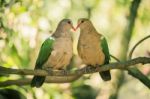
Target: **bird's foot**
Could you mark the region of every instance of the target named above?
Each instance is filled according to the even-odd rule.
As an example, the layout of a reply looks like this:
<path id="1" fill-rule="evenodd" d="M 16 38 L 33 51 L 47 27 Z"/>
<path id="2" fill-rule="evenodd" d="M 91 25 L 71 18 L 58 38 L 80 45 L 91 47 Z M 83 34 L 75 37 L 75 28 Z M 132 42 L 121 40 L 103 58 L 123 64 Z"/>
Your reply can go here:
<path id="1" fill-rule="evenodd" d="M 90 71 L 93 67 L 91 65 L 87 65 L 85 70 L 86 72 Z"/>
<path id="2" fill-rule="evenodd" d="M 63 75 L 67 75 L 67 71 L 64 69 L 58 69 L 61 70 Z"/>
<path id="3" fill-rule="evenodd" d="M 52 72 L 53 69 L 50 67 L 45 67 L 44 70 L 45 70 L 49 73 L 48 74 L 52 75 L 53 73 L 52 74 L 53 70 Z"/>
<path id="4" fill-rule="evenodd" d="M 88 66 L 85 68 L 90 69 L 93 67 L 91 65 L 86 65 Z"/>
<path id="5" fill-rule="evenodd" d="M 98 65 L 87 65 L 87 69 L 88 71 L 92 71 L 97 69 L 97 66 L 100 66 Z"/>
<path id="6" fill-rule="evenodd" d="M 95 67 L 99 67 L 101 65 L 96 64 Z"/>
<path id="7" fill-rule="evenodd" d="M 98 68 L 96 68 L 101 66 L 97 64 L 95 66 L 95 70 L 96 72 Z"/>

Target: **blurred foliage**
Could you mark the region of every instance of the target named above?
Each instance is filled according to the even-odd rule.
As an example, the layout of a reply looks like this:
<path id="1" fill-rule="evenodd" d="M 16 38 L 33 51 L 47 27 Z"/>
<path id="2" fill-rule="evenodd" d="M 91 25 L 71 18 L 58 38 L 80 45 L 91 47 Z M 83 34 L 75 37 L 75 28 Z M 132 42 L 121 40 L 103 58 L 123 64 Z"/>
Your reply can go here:
<path id="1" fill-rule="evenodd" d="M 73 87 L 72 89 L 72 93 L 75 99 L 95 99 L 97 95 L 97 93 L 91 86 L 87 85 L 79 85 L 81 86 Z"/>
<path id="2" fill-rule="evenodd" d="M 27 99 L 25 96 L 18 91 L 11 89 L 7 89 L 9 88 L 5 89 L 0 89 L 0 99 Z"/>
<path id="3" fill-rule="evenodd" d="M 49 36 L 50 36 L 52 31 L 54 31 L 59 21 L 63 18 L 71 18 L 75 26 L 78 18 L 85 17 L 90 18 L 97 30 L 101 33 L 105 35 L 109 43 L 110 47 L 110 51 L 114 56 L 119 56 L 119 52 L 121 44 L 120 43 L 121 38 L 120 38 L 127 23 L 127 19 L 129 15 L 129 9 L 132 0 L 109 0 L 111 1 L 103 0 L 0 0 L 0 65 L 13 68 L 34 68 L 34 64 L 36 60 L 41 43 Z M 20 87 L 18 86 L 14 86 L 8 87 L 20 92 L 29 99 L 84 99 L 99 99 L 99 93 L 101 92 L 101 88 L 103 87 L 107 88 L 111 82 L 103 82 L 97 74 L 94 74 L 87 77 L 83 77 L 78 81 L 76 81 L 71 84 L 44 84 L 42 88 L 38 89 L 34 88 L 33 89 L 29 86 Z M 150 0 L 142 0 L 140 7 L 138 11 L 138 15 L 130 44 L 129 50 L 139 40 L 145 36 L 150 34 L 149 32 L 150 30 Z M 145 86 L 135 79 L 129 76 L 125 76 L 125 81 L 120 89 L 118 99 L 134 99 L 132 98 L 140 99 L 144 97 L 144 99 L 149 99 L 150 96 L 149 91 Z M 150 39 L 141 44 L 136 50 L 133 57 L 144 56 L 148 56 L 150 51 L 150 46 L 149 46 Z M 150 74 L 150 68 L 143 66 L 139 66 L 139 69 L 145 74 Z M 79 35 L 79 30 L 77 33 L 73 33 L 73 37 L 75 38 L 74 49 L 75 54 L 77 54 L 76 47 L 77 43 L 77 39 Z M 23 76 L 7 76 L 5 77 L 1 77 L 0 80 L 1 81 L 8 79 L 12 79 L 23 78 Z M 103 94 L 110 94 L 106 90 Z M 105 96 L 101 99 L 107 99 Z"/>

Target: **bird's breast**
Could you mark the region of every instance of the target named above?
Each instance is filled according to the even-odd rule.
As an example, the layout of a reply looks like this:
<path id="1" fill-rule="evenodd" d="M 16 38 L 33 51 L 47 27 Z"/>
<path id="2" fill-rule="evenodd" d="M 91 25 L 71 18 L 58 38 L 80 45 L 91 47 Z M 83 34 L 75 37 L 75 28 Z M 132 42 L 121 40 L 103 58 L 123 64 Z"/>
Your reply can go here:
<path id="1" fill-rule="evenodd" d="M 54 69 L 62 69 L 64 68 L 69 64 L 73 54 L 71 53 L 73 53 L 73 49 L 72 40 L 68 38 L 59 38 L 61 39 L 56 39 L 53 46 L 53 50 L 47 62 L 48 65 L 46 66 L 49 66 L 53 68 Z"/>
<path id="2" fill-rule="evenodd" d="M 100 44 L 99 38 L 94 36 L 88 36 L 86 35 L 83 39 L 82 36 L 79 40 L 78 45 L 78 51 L 79 55 L 81 58 L 84 64 L 90 65 L 103 64 L 105 56 L 104 55 L 101 49 Z"/>

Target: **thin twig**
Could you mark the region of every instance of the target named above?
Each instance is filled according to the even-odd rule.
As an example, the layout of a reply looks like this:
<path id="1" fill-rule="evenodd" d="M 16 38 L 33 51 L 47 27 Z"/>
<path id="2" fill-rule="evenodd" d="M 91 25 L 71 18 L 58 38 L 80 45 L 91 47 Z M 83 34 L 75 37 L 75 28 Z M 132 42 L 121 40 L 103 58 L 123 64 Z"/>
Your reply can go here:
<path id="1" fill-rule="evenodd" d="M 116 57 L 114 55 L 110 54 L 111 57 L 118 62 L 120 62 L 120 60 Z"/>
<path id="2" fill-rule="evenodd" d="M 141 43 L 149 38 L 150 38 L 150 35 L 149 35 L 145 37 L 136 43 L 131 50 L 129 54 L 129 57 L 127 58 L 131 59 L 132 57 L 132 55 L 134 51 L 137 47 L 140 43 L 141 45 Z"/>

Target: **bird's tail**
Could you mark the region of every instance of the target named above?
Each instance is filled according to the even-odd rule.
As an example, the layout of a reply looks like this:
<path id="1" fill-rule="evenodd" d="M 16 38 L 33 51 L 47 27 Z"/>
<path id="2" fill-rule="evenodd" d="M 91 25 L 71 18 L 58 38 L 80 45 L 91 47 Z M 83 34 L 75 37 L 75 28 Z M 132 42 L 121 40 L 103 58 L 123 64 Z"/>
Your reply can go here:
<path id="1" fill-rule="evenodd" d="M 112 79 L 111 78 L 110 70 L 106 71 L 104 71 L 99 73 L 101 77 L 104 81 L 108 81 Z"/>
<path id="2" fill-rule="evenodd" d="M 44 82 L 46 77 L 44 76 L 34 76 L 31 82 L 31 87 L 35 87 L 39 88 Z"/>

